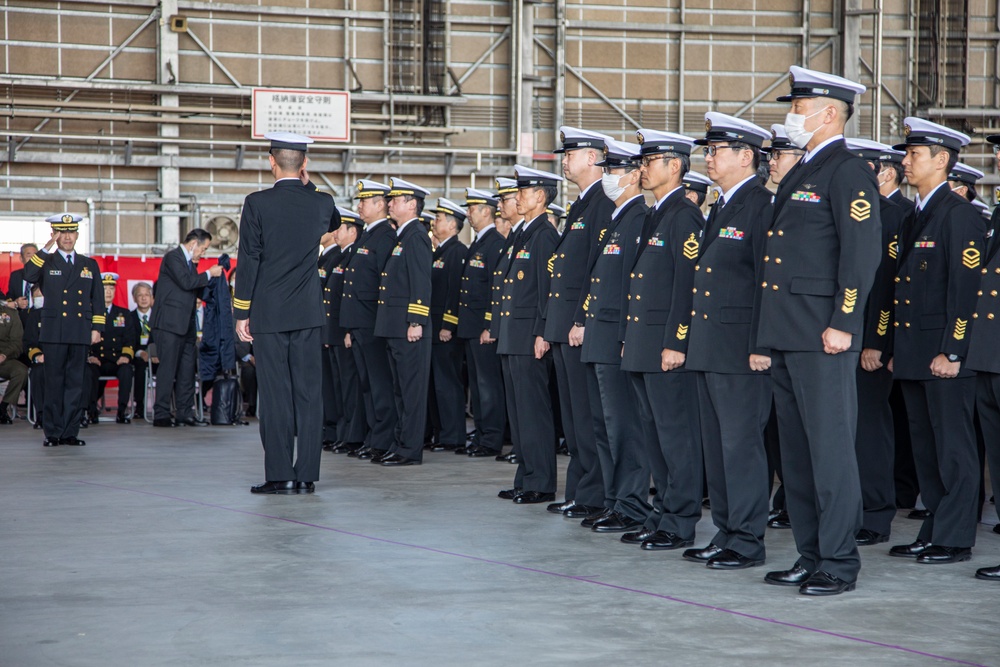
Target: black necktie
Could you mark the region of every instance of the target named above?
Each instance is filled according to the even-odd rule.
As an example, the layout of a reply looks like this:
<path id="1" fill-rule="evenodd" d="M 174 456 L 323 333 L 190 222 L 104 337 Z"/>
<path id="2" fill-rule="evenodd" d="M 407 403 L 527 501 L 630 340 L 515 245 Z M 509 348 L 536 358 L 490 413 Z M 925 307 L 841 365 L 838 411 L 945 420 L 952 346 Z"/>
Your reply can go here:
<path id="1" fill-rule="evenodd" d="M 67 263 L 71 266 L 73 265 L 73 256 L 72 254 L 68 254 L 66 258 Z"/>

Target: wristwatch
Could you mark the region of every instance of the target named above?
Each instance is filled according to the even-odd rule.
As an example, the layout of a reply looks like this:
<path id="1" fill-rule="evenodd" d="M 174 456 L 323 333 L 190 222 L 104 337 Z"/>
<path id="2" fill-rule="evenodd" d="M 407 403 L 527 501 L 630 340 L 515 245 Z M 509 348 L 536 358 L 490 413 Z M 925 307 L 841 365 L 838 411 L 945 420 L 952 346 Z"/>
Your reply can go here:
<path id="1" fill-rule="evenodd" d="M 413 322 L 410 322 L 409 325 L 410 328 L 414 328 L 422 326 L 421 325 L 421 324 Z"/>
<path id="2" fill-rule="evenodd" d="M 946 359 L 950 362 L 956 362 L 961 361 L 961 357 L 959 355 L 953 354 L 948 354 Z"/>

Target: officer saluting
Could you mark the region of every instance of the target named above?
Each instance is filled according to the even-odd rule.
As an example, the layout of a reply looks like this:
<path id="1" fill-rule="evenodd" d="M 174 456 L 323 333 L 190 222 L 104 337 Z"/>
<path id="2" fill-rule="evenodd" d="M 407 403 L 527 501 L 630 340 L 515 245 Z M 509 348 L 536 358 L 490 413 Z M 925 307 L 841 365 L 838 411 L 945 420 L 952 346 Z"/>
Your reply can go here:
<path id="1" fill-rule="evenodd" d="M 915 558 L 918 563 L 950 563 L 968 560 L 976 538 L 978 466 L 973 420 L 976 385 L 975 374 L 965 364 L 981 272 L 985 223 L 972 205 L 951 193 L 946 179 L 970 137 L 951 129 L 917 118 L 905 118 L 905 142 L 894 147 L 907 150 L 903 163 L 908 182 L 919 191 L 906 243 L 900 247 L 895 296 L 896 303 L 893 372 L 900 383 L 907 410 L 915 465 L 921 485 L 921 496 L 931 515 L 925 519 L 915 543 L 891 547 L 892 556 Z"/>
<path id="2" fill-rule="evenodd" d="M 40 286 L 44 297 L 39 341 L 45 352 L 44 374 L 47 390 L 43 418 L 45 446 L 68 445 L 85 445 L 84 441 L 77 438 L 83 405 L 84 379 L 89 346 L 100 342 L 106 321 L 100 271 L 96 261 L 75 251 L 81 216 L 67 213 L 46 218 L 52 227 L 52 236 L 40 251 L 33 256 L 25 267 L 24 280 Z M 57 245 L 57 251 L 49 255 L 52 245 Z"/>
<path id="3" fill-rule="evenodd" d="M 390 178 L 389 215 L 397 222 L 396 243 L 383 270 L 374 333 L 386 341 L 398 419 L 393 440 L 385 454 L 373 457 L 371 461 L 388 467 L 421 464 L 427 412 L 427 398 L 431 356 L 431 336 L 430 323 L 432 247 L 426 229 L 420 221 L 424 200 L 429 193 L 426 189 L 401 179 Z"/>
<path id="4" fill-rule="evenodd" d="M 792 66 L 790 94 L 777 99 L 792 102 L 784 127 L 791 142 L 807 151 L 800 162 L 785 175 L 775 196 L 773 223 L 768 235 L 762 284 L 757 297 L 758 345 L 771 349 L 772 379 L 779 426 L 782 464 L 792 528 L 800 558 L 792 569 L 768 573 L 766 583 L 797 586 L 806 595 L 833 595 L 854 589 L 860 563 L 855 537 L 861 526 L 862 506 L 854 447 L 857 416 L 856 371 L 859 357 L 865 303 L 880 260 L 881 234 L 877 183 L 869 166 L 844 148 L 843 127 L 852 114 L 855 97 L 866 87 L 840 77 Z"/>

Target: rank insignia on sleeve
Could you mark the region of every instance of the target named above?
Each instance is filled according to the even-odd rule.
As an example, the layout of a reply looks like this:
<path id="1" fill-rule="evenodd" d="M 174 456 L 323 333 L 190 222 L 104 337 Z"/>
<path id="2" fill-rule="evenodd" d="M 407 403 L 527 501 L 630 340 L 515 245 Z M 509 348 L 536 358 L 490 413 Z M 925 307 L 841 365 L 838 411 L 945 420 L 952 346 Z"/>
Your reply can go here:
<path id="1" fill-rule="evenodd" d="M 963 340 L 965 337 L 968 321 L 957 318 L 954 330 L 953 337 L 956 340 Z"/>
<path id="2" fill-rule="evenodd" d="M 554 265 L 556 257 L 556 254 L 553 254 L 547 262 L 547 268 L 550 276 L 554 275 Z"/>
<path id="3" fill-rule="evenodd" d="M 877 328 L 877 335 L 881 337 L 886 335 L 888 327 L 890 317 L 890 313 L 887 311 L 880 311 L 879 322 Z"/>
<path id="4" fill-rule="evenodd" d="M 850 217 L 857 222 L 862 222 L 867 220 L 870 218 L 871 210 L 871 205 L 868 201 L 859 198 L 851 202 L 850 207 Z"/>
<path id="5" fill-rule="evenodd" d="M 697 258 L 700 245 L 696 239 L 694 233 L 691 233 L 688 239 L 683 243 L 683 254 L 686 259 L 693 260 Z"/>
<path id="6" fill-rule="evenodd" d="M 600 230 L 599 235 L 599 243 L 601 240 L 602 242 L 604 237 L 607 230 L 606 228 Z"/>
<path id="7" fill-rule="evenodd" d="M 685 340 L 687 336 L 689 327 L 679 323 L 676 335 L 677 340 Z"/>
<path id="8" fill-rule="evenodd" d="M 898 244 L 896 240 L 893 240 L 888 246 L 888 252 L 890 259 L 897 260 L 898 248 Z"/>
<path id="9" fill-rule="evenodd" d="M 857 289 L 845 289 L 844 296 L 844 302 L 841 310 L 846 314 L 850 314 L 854 312 L 857 299 L 858 291 Z"/>
<path id="10" fill-rule="evenodd" d="M 973 247 L 965 249 L 962 254 L 962 260 L 963 266 L 969 269 L 975 269 L 979 267 L 981 255 L 979 250 Z"/>

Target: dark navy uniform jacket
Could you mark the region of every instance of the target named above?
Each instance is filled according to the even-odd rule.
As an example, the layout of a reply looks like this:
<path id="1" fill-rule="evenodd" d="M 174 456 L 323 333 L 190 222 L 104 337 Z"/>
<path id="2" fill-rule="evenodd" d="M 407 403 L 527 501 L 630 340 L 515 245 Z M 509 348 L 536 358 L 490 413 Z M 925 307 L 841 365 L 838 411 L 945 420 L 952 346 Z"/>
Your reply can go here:
<path id="1" fill-rule="evenodd" d="M 41 249 L 29 261 L 25 267 L 24 280 L 40 286 L 44 297 L 44 304 L 41 315 L 40 343 L 77 344 L 91 345 L 91 334 L 93 330 L 103 332 L 106 320 L 104 301 L 104 292 L 99 267 L 95 260 L 74 251 L 72 265 L 68 264 L 60 252 L 47 253 Z"/>
<path id="2" fill-rule="evenodd" d="M 649 209 L 642 196 L 637 196 L 624 205 L 615 218 L 610 220 L 590 276 L 589 289 L 585 299 L 586 316 L 584 341 L 581 356 L 582 362 L 619 365 L 621 361 L 621 347 L 624 331 L 621 326 L 623 312 L 627 310 L 631 270 L 636 261 L 642 229 Z"/>
<path id="3" fill-rule="evenodd" d="M 484 329 L 489 329 L 492 319 L 491 307 L 493 278 L 499 264 L 505 239 L 495 228 L 489 228 L 479 240 L 474 240 L 469 247 L 461 278 L 457 336 L 463 339 L 478 339 Z"/>
<path id="4" fill-rule="evenodd" d="M 614 202 L 607 198 L 599 181 L 589 188 L 586 193 L 572 204 L 565 228 L 550 261 L 550 287 L 545 315 L 546 327 L 543 335 L 546 341 L 568 344 L 568 334 L 574 323 L 585 323 L 584 303 L 587 293 L 587 283 L 601 243 L 615 207 Z"/>
<path id="5" fill-rule="evenodd" d="M 490 336 L 495 339 L 499 336 L 503 296 L 503 288 L 505 284 L 506 273 L 512 259 L 514 250 L 513 246 L 519 239 L 524 222 L 522 221 L 516 231 L 513 225 L 505 239 L 493 278 L 492 284 L 490 316 Z"/>
<path id="6" fill-rule="evenodd" d="M 543 335 L 545 328 L 545 312 L 550 283 L 549 261 L 559 241 L 559 235 L 544 213 L 528 223 L 527 229 L 522 228 L 512 248 L 510 261 L 503 280 L 501 295 L 497 354 L 518 355 L 534 355 L 535 338 Z"/>
<path id="7" fill-rule="evenodd" d="M 1000 373 L 1000 251 L 1000 243 L 994 226 L 993 233 L 987 239 L 976 308 L 973 318 L 971 338 L 967 358 L 964 364 L 969 370 L 993 373 Z M 993 218 L 994 224 L 999 219 L 995 211 Z"/>
<path id="8" fill-rule="evenodd" d="M 340 324 L 340 317 L 342 302 L 345 268 L 352 257 L 354 244 L 341 251 L 332 251 L 328 254 L 335 257 L 335 261 L 327 266 L 326 271 L 324 295 L 326 310 L 326 320 L 323 333 L 323 343 L 336 347 L 343 347 L 347 329 Z"/>
<path id="9" fill-rule="evenodd" d="M 893 344 L 894 283 L 899 247 L 899 235 L 903 224 L 904 212 L 903 208 L 885 197 L 880 197 L 880 209 L 882 228 L 882 256 L 865 309 L 862 345 L 863 349 L 876 349 L 883 353 L 882 360 L 883 364 L 891 357 Z"/>
<path id="10" fill-rule="evenodd" d="M 431 323 L 432 343 L 440 344 L 439 332 L 443 329 L 456 334 L 459 322 L 459 303 L 463 269 L 468 249 L 456 236 L 448 239 L 433 251 L 431 277 L 432 292 L 431 297 Z"/>
<path id="11" fill-rule="evenodd" d="M 709 217 L 699 259 L 695 269 L 690 340 L 685 367 L 691 370 L 729 374 L 754 374 L 749 365 L 749 354 L 769 355 L 770 350 L 756 345 L 756 333 L 752 328 L 753 303 L 763 258 L 766 235 L 772 216 L 772 194 L 755 179 L 741 185 L 721 208 L 717 202 Z"/>
<path id="12" fill-rule="evenodd" d="M 130 311 L 116 305 L 112 305 L 106 316 L 106 321 L 102 341 L 91 346 L 91 355 L 103 361 L 116 362 L 122 355 L 132 360 L 139 342 L 139 321 L 131 315 Z"/>
<path id="13" fill-rule="evenodd" d="M 831 142 L 813 155 L 808 163 L 800 162 L 785 176 L 775 196 L 773 220 L 767 239 L 763 276 L 754 321 L 758 323 L 758 345 L 781 351 L 823 351 L 822 333 L 829 328 L 853 334 L 851 351 L 861 350 L 865 306 L 882 254 L 879 193 L 873 171 L 866 161 L 848 152 L 842 139 Z"/>
<path id="14" fill-rule="evenodd" d="M 383 270 L 396 244 L 396 236 L 395 231 L 386 218 L 367 227 L 354 245 L 354 250 L 344 272 L 343 293 L 340 315 L 340 325 L 348 329 L 373 329 L 375 325 L 377 308 L 380 295 L 379 287 Z"/>
<path id="15" fill-rule="evenodd" d="M 910 222 L 910 233 L 899 250 L 895 295 L 894 378 L 904 380 L 936 380 L 929 369 L 932 361 L 938 354 L 957 355 L 964 360 L 968 355 L 972 319 L 982 274 L 985 224 L 975 207 L 965 199 L 953 195 L 945 183 L 930 195 L 922 210 L 916 211 Z M 959 377 L 973 376 L 972 370 L 963 362 Z"/>
<path id="16" fill-rule="evenodd" d="M 651 213 L 648 238 L 645 247 L 640 247 L 638 260 L 630 273 L 631 282 L 625 319 L 624 347 L 621 370 L 646 373 L 662 372 L 661 355 L 664 348 L 687 354 L 691 317 L 694 268 L 699 254 L 705 220 L 696 204 L 685 198 L 683 186 L 669 194 L 664 202 Z M 686 367 L 682 366 L 674 372 L 684 371 Z"/>
<path id="17" fill-rule="evenodd" d="M 325 319 L 321 282 L 317 274 L 316 253 L 321 237 L 332 229 L 336 208 L 332 197 L 294 179 L 281 179 L 271 188 L 250 194 L 245 199 L 240 223 L 239 264 L 233 301 L 235 320 L 251 318 L 251 330 L 255 333 L 277 333 L 323 326 Z"/>
<path id="18" fill-rule="evenodd" d="M 375 335 L 386 338 L 406 338 L 410 322 L 425 326 L 424 337 L 433 334 L 427 327 L 430 321 L 432 246 L 425 227 L 415 218 L 401 227 L 397 241 L 383 270 L 375 326 Z"/>

